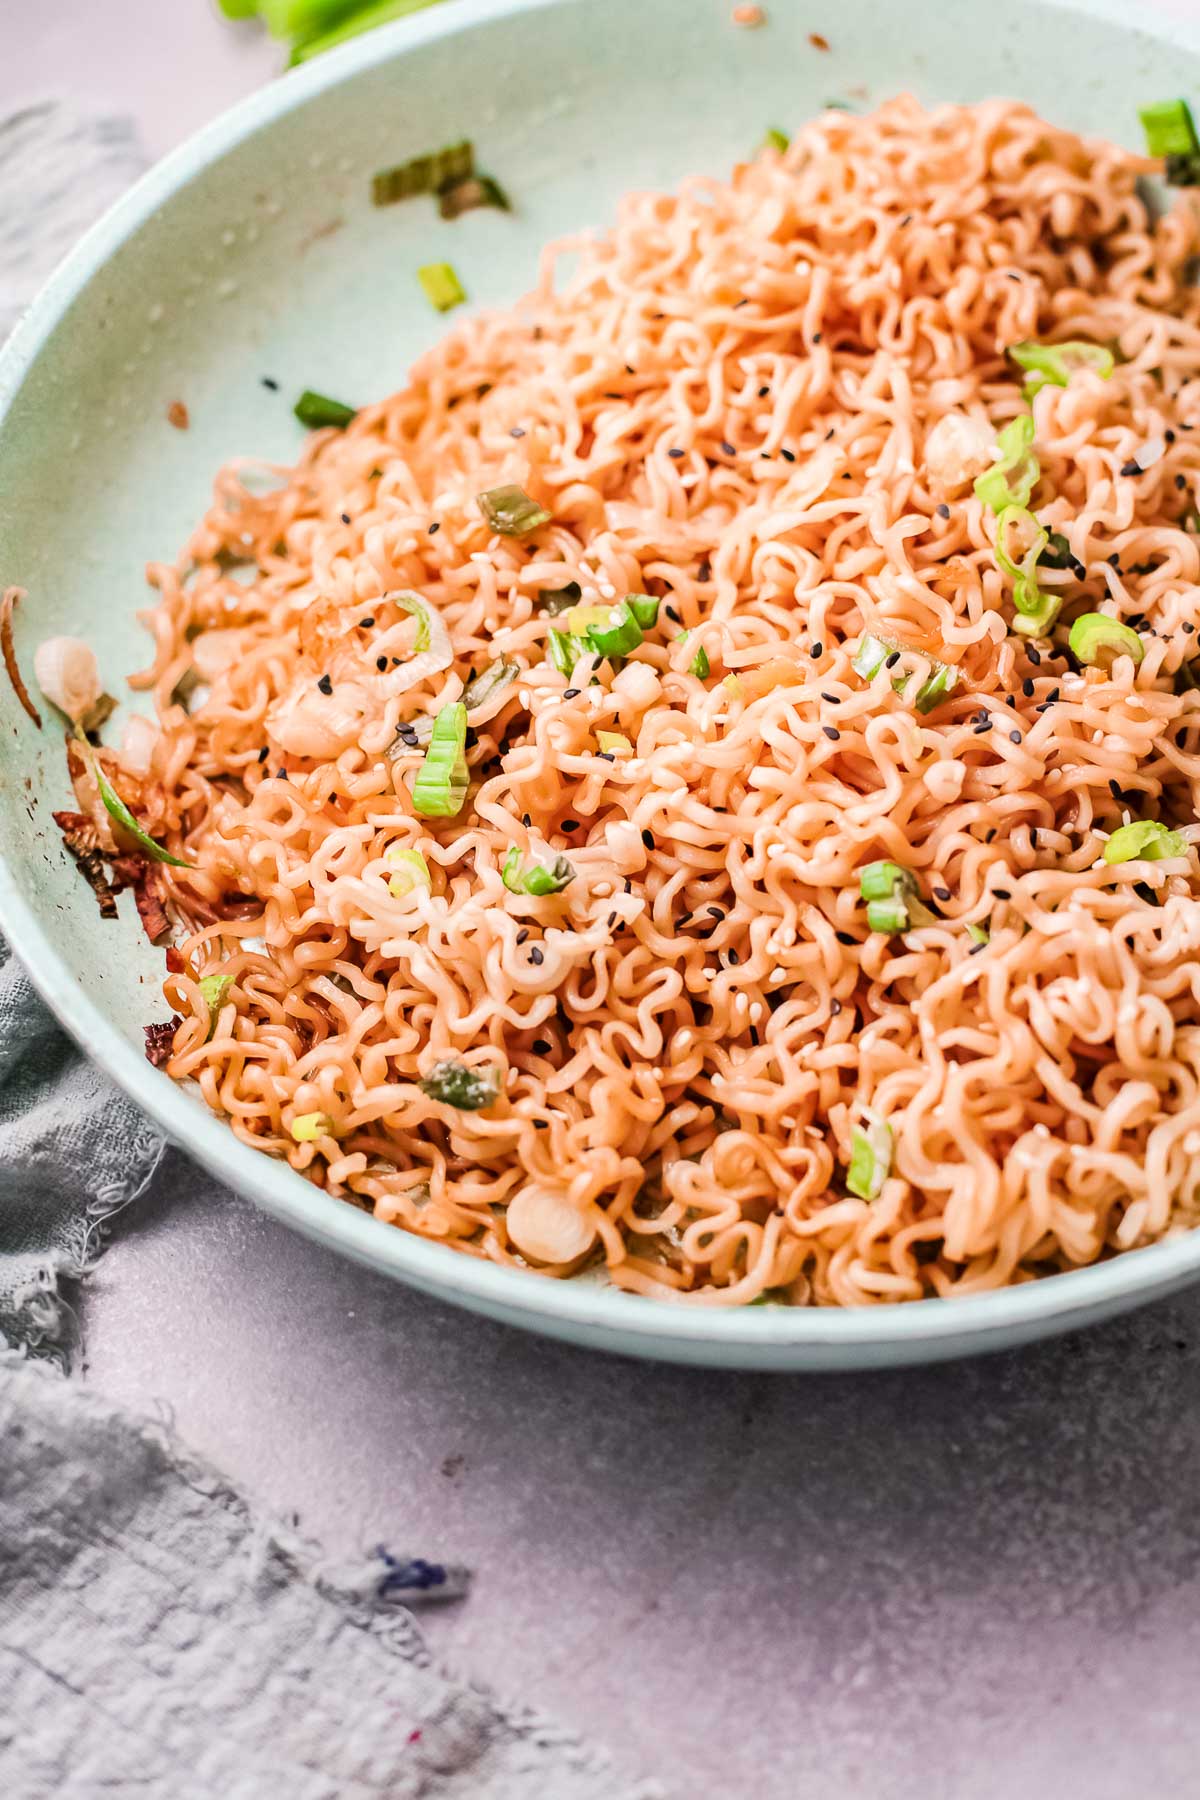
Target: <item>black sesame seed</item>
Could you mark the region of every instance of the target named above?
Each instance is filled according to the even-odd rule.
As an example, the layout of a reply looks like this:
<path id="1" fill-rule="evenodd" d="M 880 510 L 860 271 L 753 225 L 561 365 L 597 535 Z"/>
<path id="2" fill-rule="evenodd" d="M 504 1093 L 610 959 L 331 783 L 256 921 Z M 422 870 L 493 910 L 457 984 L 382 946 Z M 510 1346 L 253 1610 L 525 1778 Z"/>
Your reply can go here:
<path id="1" fill-rule="evenodd" d="M 1034 684 L 1032 678 L 1027 677 L 1022 680 L 1022 691 L 1025 697 L 1032 697 L 1035 691 Z"/>
<path id="2" fill-rule="evenodd" d="M 760 451 L 760 458 L 767 460 L 772 460 L 772 453 L 765 451 Z"/>
<path id="3" fill-rule="evenodd" d="M 615 753 L 601 751 L 597 753 L 597 760 L 605 760 L 611 762 L 615 762 Z"/>
<path id="4" fill-rule="evenodd" d="M 1180 473 L 1175 475 L 1175 485 L 1177 489 L 1181 491 L 1186 489 L 1187 485 L 1187 477 Z"/>
<path id="5" fill-rule="evenodd" d="M 347 512 L 342 512 L 340 516 L 342 523 L 347 526 L 351 524 L 351 517 Z"/>
<path id="6" fill-rule="evenodd" d="M 1124 477 L 1133 477 L 1140 476 L 1144 471 L 1135 459 L 1130 459 L 1120 468 L 1120 474 Z"/>
<path id="7" fill-rule="evenodd" d="M 1185 635 L 1192 635 L 1195 631 L 1195 625 L 1189 621 L 1184 621 L 1181 628 Z"/>
<path id="8" fill-rule="evenodd" d="M 1016 703 L 1015 696 L 1010 693 L 1006 697 L 1006 704 L 1011 708 L 1015 709 Z"/>
<path id="9" fill-rule="evenodd" d="M 1009 732 L 1010 740 L 1015 744 L 1020 744 L 1022 741 L 1022 735 L 1020 731 L 1015 729 Z"/>
<path id="10" fill-rule="evenodd" d="M 359 620 L 359 627 L 363 629 L 368 629 L 373 627 L 375 623 L 374 616 L 366 616 Z"/>
<path id="11" fill-rule="evenodd" d="M 376 667 L 381 672 L 386 671 L 388 664 L 388 659 L 386 655 L 379 655 L 376 660 Z"/>
<path id="12" fill-rule="evenodd" d="M 995 898 L 1006 901 L 1012 899 L 1011 891 L 1006 889 L 996 888 L 992 890 Z"/>
<path id="13" fill-rule="evenodd" d="M 1113 798 L 1119 802 L 1123 802 L 1124 797 L 1122 788 L 1115 778 L 1110 778 L 1108 784 Z"/>
<path id="14" fill-rule="evenodd" d="M 722 440 L 720 447 L 721 451 L 728 456 L 732 456 L 736 454 L 735 447 L 727 441 Z"/>
<path id="15" fill-rule="evenodd" d="M 1035 850 L 1039 848 L 1039 835 L 1038 828 L 1034 827 L 1030 831 L 1030 837 L 1031 847 Z"/>
<path id="16" fill-rule="evenodd" d="M 1052 705 L 1058 701 L 1062 690 L 1056 686 L 1051 690 L 1047 696 L 1047 703 Z"/>
<path id="17" fill-rule="evenodd" d="M 932 892 L 934 897 L 941 902 L 948 902 L 952 897 L 951 891 L 944 887 L 933 887 Z"/>
<path id="18" fill-rule="evenodd" d="M 525 433 L 525 429 L 519 426 L 510 427 L 509 435 L 514 439 L 520 439 L 524 437 Z"/>
<path id="19" fill-rule="evenodd" d="M 562 698 L 567 699 L 577 698 L 581 690 L 574 688 L 569 688 L 564 691 Z"/>
<path id="20" fill-rule="evenodd" d="M 852 934 L 839 930 L 835 932 L 835 936 L 839 942 L 848 947 L 858 947 L 858 941 Z"/>
<path id="21" fill-rule="evenodd" d="M 885 659 L 884 666 L 889 669 L 895 667 L 902 657 L 900 651 L 892 651 Z"/>
<path id="22" fill-rule="evenodd" d="M 428 535 L 435 535 L 440 529 L 440 522 L 434 521 L 428 526 Z"/>
<path id="23" fill-rule="evenodd" d="M 1041 654 L 1035 647 L 1029 646 L 1026 652 L 1028 660 L 1036 666 L 1040 665 L 1042 659 Z"/>
<path id="24" fill-rule="evenodd" d="M 527 812 L 522 815 L 522 823 L 527 829 L 532 825 L 531 815 Z"/>
<path id="25" fill-rule="evenodd" d="M 780 453 L 784 460 L 790 463 L 794 463 L 796 459 L 795 454 L 791 451 L 781 446 Z"/>
<path id="26" fill-rule="evenodd" d="M 696 579 L 702 583 L 707 583 L 711 578 L 711 564 L 708 558 L 703 558 L 699 564 L 697 570 Z"/>
<path id="27" fill-rule="evenodd" d="M 518 947 L 522 946 L 527 940 L 529 936 L 529 932 L 527 928 L 522 928 L 518 933 L 516 939 L 516 943 Z"/>
<path id="28" fill-rule="evenodd" d="M 749 297 L 743 297 L 733 304 L 733 310 L 737 310 L 749 303 Z"/>
<path id="29" fill-rule="evenodd" d="M 276 779 L 287 781 L 288 777 L 288 773 L 286 768 L 279 768 L 276 773 Z"/>
<path id="30" fill-rule="evenodd" d="M 764 398 L 768 396 L 770 392 L 769 384 L 759 387 L 758 394 L 758 398 Z"/>
<path id="31" fill-rule="evenodd" d="M 261 383 L 264 387 L 274 392 L 279 391 L 279 382 L 273 377 L 267 376 L 261 378 Z"/>
<path id="32" fill-rule="evenodd" d="M 968 951 L 968 955 L 975 955 L 987 947 L 986 943 L 974 943 Z"/>
<path id="33" fill-rule="evenodd" d="M 549 1129 L 549 1121 L 538 1119 L 534 1121 L 535 1129 L 542 1131 Z"/>
<path id="34" fill-rule="evenodd" d="M 663 607 L 665 615 L 675 623 L 681 623 L 681 616 L 674 606 L 668 604 Z"/>
<path id="35" fill-rule="evenodd" d="M 823 335 L 819 330 L 813 334 L 812 341 L 813 345 L 818 345 L 821 343 Z"/>
<path id="36" fill-rule="evenodd" d="M 724 910 L 718 906 L 714 905 L 708 905 L 707 910 L 712 917 L 719 922 L 723 920 L 725 916 Z"/>
<path id="37" fill-rule="evenodd" d="M 317 685 L 320 692 L 328 697 L 332 692 L 332 681 L 330 675 L 326 674 L 319 678 Z"/>
<path id="38" fill-rule="evenodd" d="M 992 729 L 992 722 L 989 718 L 973 726 L 973 733 L 977 735 L 983 734 Z"/>
<path id="39" fill-rule="evenodd" d="M 644 846 L 649 849 L 655 848 L 655 840 L 652 832 L 647 828 L 643 828 L 641 835 L 642 841 Z"/>
<path id="40" fill-rule="evenodd" d="M 817 641 L 812 645 L 810 654 L 813 659 L 819 659 L 823 653 L 823 642 Z"/>
<path id="41" fill-rule="evenodd" d="M 569 818 L 562 821 L 561 828 L 564 832 L 575 832 L 579 827 L 579 821 Z"/>
<path id="42" fill-rule="evenodd" d="M 396 667 L 400 665 L 403 660 L 400 656 L 393 656 L 391 659 L 391 663 L 392 667 Z"/>
<path id="43" fill-rule="evenodd" d="M 835 428 L 831 427 L 825 432 L 824 442 L 829 442 L 835 435 Z"/>
<path id="44" fill-rule="evenodd" d="M 261 764 L 265 762 L 269 754 L 269 746 L 263 746 L 258 755 L 258 762 Z"/>
<path id="45" fill-rule="evenodd" d="M 625 372 L 631 376 L 635 375 L 635 369 L 630 364 L 624 364 Z"/>
<path id="46" fill-rule="evenodd" d="M 541 965 L 544 959 L 542 949 L 536 945 L 530 947 L 529 958 L 530 962 L 536 965 Z"/>
<path id="47" fill-rule="evenodd" d="M 739 963 L 739 956 L 736 949 L 730 948 L 727 953 L 728 963 L 735 966 Z"/>
<path id="48" fill-rule="evenodd" d="M 830 725 L 824 725 L 822 729 L 827 738 L 833 741 L 838 741 L 841 735 L 838 729 Z"/>
<path id="49" fill-rule="evenodd" d="M 611 930 L 617 922 L 618 914 L 614 911 L 607 916 L 606 924 L 606 928 Z"/>
<path id="50" fill-rule="evenodd" d="M 624 396 L 620 391 L 606 390 L 603 397 L 613 400 L 621 400 Z"/>
<path id="51" fill-rule="evenodd" d="M 840 1000 L 835 997 L 831 1000 L 830 1007 L 830 1012 L 831 1016 L 835 1016 L 839 1015 L 842 1009 L 842 1004 Z"/>
<path id="52" fill-rule="evenodd" d="M 943 502 L 938 504 L 935 510 L 938 516 L 945 520 L 950 518 L 950 510 L 949 505 Z"/>
<path id="53" fill-rule="evenodd" d="M 1120 566 L 1120 561 L 1119 554 L 1114 552 L 1108 556 L 1107 561 L 1112 568 L 1119 570 Z"/>
<path id="54" fill-rule="evenodd" d="M 1174 430 L 1170 428 L 1166 428 L 1164 432 L 1164 440 L 1168 445 L 1176 441 L 1176 434 Z"/>
<path id="55" fill-rule="evenodd" d="M 822 699 L 832 705 L 837 705 L 841 703 L 840 697 L 823 691 L 821 694 Z"/>
<path id="56" fill-rule="evenodd" d="M 667 451 L 668 456 L 674 459 L 679 459 L 683 457 L 685 453 L 683 449 L 677 448 L 671 448 Z"/>

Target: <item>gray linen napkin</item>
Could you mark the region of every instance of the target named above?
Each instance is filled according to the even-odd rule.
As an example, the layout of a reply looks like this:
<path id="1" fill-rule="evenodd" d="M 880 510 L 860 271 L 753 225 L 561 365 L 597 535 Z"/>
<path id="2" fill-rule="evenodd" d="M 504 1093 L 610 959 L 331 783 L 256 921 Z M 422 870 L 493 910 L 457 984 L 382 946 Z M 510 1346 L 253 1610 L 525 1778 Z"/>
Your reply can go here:
<path id="1" fill-rule="evenodd" d="M 173 1800 L 662 1800 L 662 1788 L 622 1778 L 599 1750 L 434 1669 L 404 1599 L 462 1594 L 466 1572 L 380 1552 L 347 1571 L 321 1565 L 312 1546 L 257 1513 L 215 1470 L 191 1458 L 163 1428 L 124 1414 L 30 1355 L 68 1359 L 75 1320 L 60 1283 L 83 1274 L 102 1246 L 105 1221 L 146 1187 L 162 1158 L 163 1139 L 60 1032 L 0 938 L 0 1796 L 14 1800 L 94 1800 L 99 1794 Z M 138 171 L 142 161 L 128 124 L 86 118 L 65 105 L 35 105 L 0 125 L 0 337 L 60 253 Z"/>

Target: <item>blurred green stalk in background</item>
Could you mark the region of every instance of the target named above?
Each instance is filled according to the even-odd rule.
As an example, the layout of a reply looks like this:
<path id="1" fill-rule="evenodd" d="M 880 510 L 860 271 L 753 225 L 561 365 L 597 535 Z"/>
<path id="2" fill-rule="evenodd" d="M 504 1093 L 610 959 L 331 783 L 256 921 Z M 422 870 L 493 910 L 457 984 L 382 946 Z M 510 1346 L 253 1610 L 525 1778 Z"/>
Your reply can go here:
<path id="1" fill-rule="evenodd" d="M 289 64 L 295 65 L 376 26 L 437 4 L 439 0 L 216 0 L 221 12 L 229 19 L 261 18 L 272 35 L 290 44 Z"/>

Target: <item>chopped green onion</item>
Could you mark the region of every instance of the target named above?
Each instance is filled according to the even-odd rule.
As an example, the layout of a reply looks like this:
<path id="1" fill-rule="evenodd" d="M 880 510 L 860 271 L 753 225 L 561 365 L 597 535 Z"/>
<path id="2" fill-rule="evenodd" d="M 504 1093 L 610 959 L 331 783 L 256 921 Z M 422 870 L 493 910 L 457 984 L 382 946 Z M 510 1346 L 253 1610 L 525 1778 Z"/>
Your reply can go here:
<path id="1" fill-rule="evenodd" d="M 1154 157 L 1188 156 L 1200 151 L 1200 143 L 1189 106 L 1183 98 L 1157 102 L 1139 109 L 1139 115 L 1145 134 L 1148 153 Z"/>
<path id="2" fill-rule="evenodd" d="M 219 9 L 226 18 L 237 20 L 255 17 L 259 10 L 258 0 L 218 0 Z"/>
<path id="3" fill-rule="evenodd" d="M 559 672 L 569 679 L 579 658 L 584 652 L 583 643 L 574 636 L 551 629 L 548 636 L 548 647 L 551 662 Z"/>
<path id="4" fill-rule="evenodd" d="M 413 643 L 413 653 L 421 653 L 430 650 L 432 638 L 432 610 L 426 601 L 419 595 L 406 591 L 398 591 L 389 596 L 399 608 L 417 619 L 417 629 Z"/>
<path id="5" fill-rule="evenodd" d="M 309 429 L 319 429 L 328 427 L 343 429 L 351 423 L 356 415 L 356 409 L 346 404 L 311 390 L 304 390 L 294 406 L 295 417 Z"/>
<path id="6" fill-rule="evenodd" d="M 997 517 L 995 547 L 996 560 L 1002 570 L 1013 581 L 1013 601 L 1019 612 L 1036 613 L 1043 605 L 1043 597 L 1037 585 L 1036 575 L 1039 558 L 1048 541 L 1048 534 L 1032 514 L 1022 506 L 1012 505 L 1004 508 Z M 1028 546 L 1017 561 L 1009 542 L 1011 533 L 1015 530 L 1026 537 Z"/>
<path id="7" fill-rule="evenodd" d="M 465 754 L 465 741 L 467 726 L 467 708 L 460 700 L 442 707 L 435 718 L 430 742 L 414 784 L 412 795 L 416 810 L 426 816 L 448 817 L 456 815 L 461 809 L 467 795 L 469 777 Z"/>
<path id="8" fill-rule="evenodd" d="M 499 1096 L 502 1084 L 501 1073 L 498 1067 L 474 1068 L 453 1060 L 445 1060 L 435 1065 L 418 1084 L 428 1098 L 461 1111 L 477 1111 L 489 1108 Z"/>
<path id="9" fill-rule="evenodd" d="M 765 1289 L 753 1299 L 745 1302 L 745 1307 L 774 1306 L 787 1306 L 791 1304 L 789 1292 L 785 1286 Z"/>
<path id="10" fill-rule="evenodd" d="M 1104 848 L 1103 859 L 1106 864 L 1118 864 L 1133 860 L 1153 861 L 1186 855 L 1188 843 L 1180 833 L 1157 821 L 1134 821 L 1117 828 L 1109 838 Z"/>
<path id="11" fill-rule="evenodd" d="M 955 666 L 943 663 L 896 641 L 887 640 L 865 633 L 856 651 L 852 663 L 854 670 L 866 679 L 871 680 L 891 655 L 920 655 L 930 664 L 930 674 L 920 683 L 912 703 L 918 712 L 925 714 L 931 711 L 950 695 L 959 681 L 959 672 Z M 912 678 L 911 674 L 897 676 L 892 679 L 893 691 L 904 693 Z"/>
<path id="12" fill-rule="evenodd" d="M 535 864 L 527 868 L 523 866 L 520 853 L 514 845 L 509 851 L 501 870 L 504 887 L 514 893 L 524 893 L 538 898 L 562 892 L 575 878 L 576 872 L 572 864 L 561 854 L 549 865 Z"/>
<path id="13" fill-rule="evenodd" d="M 83 738 L 77 739 L 95 777 L 102 802 L 106 810 L 114 820 L 138 845 L 151 860 L 181 868 L 192 868 L 194 865 L 171 854 L 143 830 L 127 806 L 106 778 Z"/>
<path id="14" fill-rule="evenodd" d="M 631 594 L 626 597 L 626 603 L 638 625 L 645 630 L 654 627 L 657 621 L 660 602 L 658 598 L 642 594 Z"/>
<path id="15" fill-rule="evenodd" d="M 419 267 L 417 271 L 418 280 L 431 304 L 440 312 L 447 312 L 466 300 L 467 296 L 455 271 L 450 263 L 440 262 Z"/>
<path id="16" fill-rule="evenodd" d="M 357 4 L 359 0 L 258 0 L 244 16 L 259 14 L 271 35 L 281 39 L 308 38 L 342 19 Z"/>
<path id="17" fill-rule="evenodd" d="M 573 608 L 580 600 L 582 591 L 578 583 L 572 582 L 565 587 L 557 590 L 547 589 L 539 589 L 539 603 L 541 610 L 549 616 L 556 616 Z"/>
<path id="18" fill-rule="evenodd" d="M 209 1011 L 209 1027 L 206 1041 L 213 1037 L 216 1027 L 219 1013 L 234 979 L 228 975 L 210 975 L 200 979 L 198 984 Z"/>
<path id="19" fill-rule="evenodd" d="M 1113 352 L 1106 347 L 1081 340 L 1044 344 L 1031 340 L 1026 340 L 1008 347 L 1007 355 L 1031 376 L 1023 386 L 1023 396 L 1030 401 L 1046 384 L 1067 387 L 1072 370 L 1088 367 L 1105 379 L 1112 376 L 1114 365 Z"/>
<path id="20" fill-rule="evenodd" d="M 393 897 L 403 898 L 419 887 L 431 888 L 432 884 L 430 871 L 423 855 L 415 849 L 393 845 L 385 852 L 383 860 L 388 867 L 396 872 L 389 876 L 388 887 Z"/>
<path id="21" fill-rule="evenodd" d="M 502 658 L 496 658 L 466 684 L 462 696 L 463 703 L 469 711 L 473 711 L 515 681 L 520 673 L 520 665 Z"/>
<path id="22" fill-rule="evenodd" d="M 551 522 L 552 514 L 536 502 L 518 485 L 506 485 L 478 494 L 476 498 L 482 515 L 493 531 L 506 536 L 524 536 Z"/>
<path id="23" fill-rule="evenodd" d="M 989 932 L 983 927 L 974 923 L 968 923 L 965 927 L 966 933 L 974 945 L 984 945 L 990 941 Z"/>
<path id="24" fill-rule="evenodd" d="M 700 645 L 688 666 L 688 672 L 702 680 L 707 679 L 711 672 L 710 662 L 704 646 Z M 691 635 L 687 629 L 678 634 L 677 641 L 683 642 Z"/>
<path id="25" fill-rule="evenodd" d="M 606 622 L 612 609 L 611 604 L 599 604 L 575 605 L 567 614 L 565 622 L 571 635 L 577 638 L 586 638 L 594 625 L 602 625 Z"/>
<path id="26" fill-rule="evenodd" d="M 615 754 L 619 752 L 632 751 L 633 747 L 628 737 L 621 733 L 597 730 L 596 737 L 601 752 L 609 754 Z"/>
<path id="27" fill-rule="evenodd" d="M 1043 567 L 1058 570 L 1070 569 L 1075 561 L 1068 538 L 1062 533 L 1051 530 L 1048 534 L 1048 543 L 1041 553 L 1040 562 Z"/>
<path id="28" fill-rule="evenodd" d="M 894 1147 L 894 1135 L 888 1123 L 873 1112 L 865 1111 L 866 1128 L 854 1126 L 851 1135 L 851 1155 L 845 1184 L 851 1193 L 866 1200 L 877 1199 L 891 1170 Z"/>
<path id="29" fill-rule="evenodd" d="M 419 156 L 405 163 L 379 171 L 371 179 L 371 201 L 374 206 L 383 207 L 417 195 L 441 191 L 466 181 L 474 174 L 474 153 L 471 141 L 464 140 L 435 152 Z"/>
<path id="30" fill-rule="evenodd" d="M 451 220 L 468 211 L 481 208 L 491 208 L 508 212 L 512 210 L 507 194 L 491 176 L 473 175 L 448 185 L 439 186 L 439 210 L 441 217 Z"/>
<path id="31" fill-rule="evenodd" d="M 894 862 L 878 861 L 865 866 L 860 872 L 860 897 L 866 902 L 868 925 L 871 930 L 890 934 L 937 922 L 936 916 L 922 901 L 918 884 L 911 872 Z"/>
<path id="32" fill-rule="evenodd" d="M 1010 505 L 1023 507 L 1027 505 L 1040 474 L 1040 464 L 1030 448 L 1035 434 L 1033 417 L 1028 413 L 1020 415 L 1003 428 L 997 439 L 998 457 L 994 464 L 974 481 L 974 493 L 983 504 L 998 513 Z"/>
<path id="33" fill-rule="evenodd" d="M 1145 653 L 1142 639 L 1131 627 L 1105 614 L 1093 612 L 1082 615 L 1073 622 L 1069 636 L 1069 648 L 1080 662 L 1109 670 L 1118 656 L 1128 655 L 1136 666 L 1141 664 Z"/>
<path id="34" fill-rule="evenodd" d="M 290 1132 L 295 1142 L 313 1142 L 321 1137 L 335 1135 L 333 1119 L 328 1115 L 320 1112 L 315 1112 L 297 1116 L 291 1124 Z"/>
<path id="35" fill-rule="evenodd" d="M 762 147 L 775 149 L 781 153 L 786 152 L 789 147 L 790 139 L 787 134 L 778 128 L 770 127 L 765 133 Z"/>
<path id="36" fill-rule="evenodd" d="M 628 599 L 607 610 L 606 622 L 591 625 L 587 631 L 587 642 L 601 655 L 609 658 L 627 655 L 643 642 L 643 632 Z"/>
<path id="37" fill-rule="evenodd" d="M 352 10 L 329 30 L 312 37 L 306 36 L 293 45 L 288 66 L 295 66 L 383 23 L 409 15 L 437 2 L 437 0 L 375 0 L 375 4 L 363 6 L 361 0 L 351 0 Z"/>

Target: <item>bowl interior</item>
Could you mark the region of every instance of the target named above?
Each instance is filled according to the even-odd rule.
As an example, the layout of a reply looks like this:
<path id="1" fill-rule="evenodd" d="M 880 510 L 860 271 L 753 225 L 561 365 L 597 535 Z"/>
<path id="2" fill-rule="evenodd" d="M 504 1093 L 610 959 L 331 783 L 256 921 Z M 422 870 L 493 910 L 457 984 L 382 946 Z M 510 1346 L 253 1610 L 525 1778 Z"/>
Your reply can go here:
<path id="1" fill-rule="evenodd" d="M 354 44 L 252 99 L 159 167 L 58 274 L 0 362 L 0 583 L 26 587 L 15 638 L 27 674 L 40 638 L 67 631 L 94 643 L 107 687 L 124 698 L 124 676 L 148 661 L 149 640 L 137 621 L 147 560 L 172 557 L 205 506 L 215 469 L 233 455 L 291 461 L 302 439 L 290 402 L 307 385 L 360 403 L 400 386 L 412 357 L 443 330 L 414 278 L 420 263 L 452 260 L 474 304 L 506 304 L 531 286 L 545 241 L 610 220 L 623 190 L 672 185 L 689 173 L 721 173 L 754 150 L 769 125 L 792 128 L 832 98 L 862 109 L 906 88 L 926 102 L 1015 94 L 1066 125 L 1137 144 L 1137 105 L 1200 85 L 1200 27 L 1182 18 L 1158 35 L 1120 23 L 1109 0 L 1079 10 L 1013 0 L 1007 7 L 915 0 L 882 16 L 876 0 L 844 0 L 833 10 L 774 0 L 764 28 L 738 29 L 728 0 L 616 0 L 503 5 L 460 0 Z M 60 735 L 51 723 L 39 735 L 9 698 L 0 746 L 0 831 L 7 862 L 0 885 L 5 924 L 57 1010 L 169 1127 L 234 1182 L 311 1231 L 429 1287 L 578 1335 L 617 1332 L 653 1312 L 668 1354 L 687 1338 L 707 1357 L 770 1362 L 766 1347 L 875 1340 L 877 1356 L 925 1336 L 920 1305 L 879 1320 L 672 1308 L 480 1269 L 317 1196 L 305 1182 L 250 1152 L 141 1061 L 141 1026 L 164 1015 L 161 956 L 144 943 L 131 907 L 107 925 L 64 855 L 49 811 L 69 802 Z M 517 208 L 442 222 L 428 199 L 376 211 L 368 199 L 372 171 L 463 136 L 474 139 L 480 164 L 504 183 Z M 962 1302 L 950 1337 L 987 1333 L 983 1302 Z M 187 404 L 190 429 L 174 430 L 165 416 L 172 401 Z M 1042 1285 L 1062 1289 L 1113 1273 L 1099 1270 Z M 1162 1280 L 1185 1271 L 1177 1255 Z"/>

